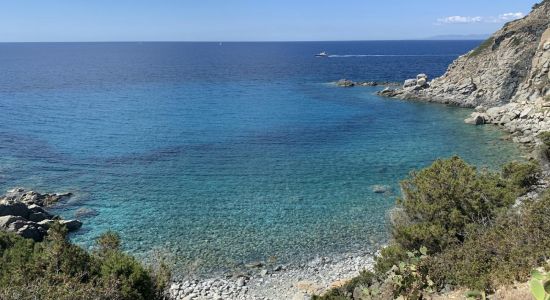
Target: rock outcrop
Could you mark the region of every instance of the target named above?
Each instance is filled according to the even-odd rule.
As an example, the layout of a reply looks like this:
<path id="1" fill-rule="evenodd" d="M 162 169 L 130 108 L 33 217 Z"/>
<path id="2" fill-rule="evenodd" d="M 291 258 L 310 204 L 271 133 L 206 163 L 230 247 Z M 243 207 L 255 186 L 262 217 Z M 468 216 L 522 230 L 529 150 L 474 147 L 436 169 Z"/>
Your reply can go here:
<path id="1" fill-rule="evenodd" d="M 539 132 L 550 130 L 550 0 L 546 0 L 534 6 L 532 12 L 524 18 L 507 23 L 477 48 L 461 56 L 452 63 L 444 75 L 431 81 L 423 81 L 425 74 L 419 74 L 416 79 L 407 79 L 401 89 L 386 89 L 378 93 L 382 96 L 449 104 L 465 107 L 481 107 L 483 111 L 477 110 L 464 122 L 477 125 L 489 123 L 501 125 L 515 135 L 516 142 L 532 143 Z"/>
<path id="2" fill-rule="evenodd" d="M 44 207 L 52 204 L 64 198 L 72 196 L 70 193 L 64 194 L 42 194 L 31 191 L 26 191 L 21 188 L 17 188 L 8 191 L 5 196 L 0 197 L 0 230 L 13 232 L 23 237 L 32 239 L 36 241 L 42 241 L 49 227 L 53 222 L 57 221 L 66 226 L 69 231 L 76 231 L 83 225 L 79 220 L 62 220 L 59 216 L 55 216 L 46 211 Z"/>
<path id="3" fill-rule="evenodd" d="M 386 86 L 399 86 L 399 84 L 394 82 L 386 82 L 366 81 L 361 81 L 357 82 L 350 80 L 346 79 L 342 79 L 334 83 L 340 87 L 352 87 L 356 86 L 365 87 Z"/>
<path id="4" fill-rule="evenodd" d="M 467 107 L 473 107 L 483 105 L 491 107 L 506 104 L 514 100 L 533 100 L 538 97 L 549 95 L 548 82 L 548 58 L 546 53 L 550 47 L 550 34 L 548 30 L 550 23 L 550 0 L 545 0 L 540 4 L 536 5 L 531 13 L 522 19 L 516 20 L 508 23 L 477 48 L 461 56 L 452 63 L 444 75 L 431 81 L 428 88 L 419 89 L 414 87 L 418 86 L 419 75 L 416 79 L 405 81 L 403 88 L 395 91 L 394 97 L 406 99 L 414 99 L 451 104 Z"/>

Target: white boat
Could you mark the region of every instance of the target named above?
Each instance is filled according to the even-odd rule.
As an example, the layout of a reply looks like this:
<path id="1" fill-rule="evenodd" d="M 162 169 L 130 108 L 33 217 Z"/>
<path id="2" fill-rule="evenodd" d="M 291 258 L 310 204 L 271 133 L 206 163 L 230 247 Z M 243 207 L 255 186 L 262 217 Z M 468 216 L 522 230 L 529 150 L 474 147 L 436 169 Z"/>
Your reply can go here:
<path id="1" fill-rule="evenodd" d="M 328 56 L 327 52 L 324 51 L 320 53 L 315 55 L 315 57 L 328 57 Z"/>

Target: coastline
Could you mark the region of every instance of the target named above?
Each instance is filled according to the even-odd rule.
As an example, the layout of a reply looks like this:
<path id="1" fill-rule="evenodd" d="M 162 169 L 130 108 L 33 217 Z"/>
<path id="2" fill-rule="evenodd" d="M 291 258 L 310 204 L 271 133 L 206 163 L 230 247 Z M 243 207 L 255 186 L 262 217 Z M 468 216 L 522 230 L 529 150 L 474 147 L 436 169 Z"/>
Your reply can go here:
<path id="1" fill-rule="evenodd" d="M 227 299 L 250 300 L 254 299 L 269 300 L 284 300 L 288 299 L 299 300 L 310 299 L 313 294 L 321 294 L 331 288 L 339 286 L 357 276 L 361 271 L 371 269 L 378 251 L 366 251 L 362 253 L 348 253 L 330 257 L 318 257 L 304 264 L 285 266 L 280 265 L 269 269 L 260 263 L 252 264 L 248 273 L 237 273 L 226 277 L 216 276 L 206 279 L 191 279 L 173 282 L 170 286 L 169 293 L 174 300 L 207 299 Z"/>
<path id="2" fill-rule="evenodd" d="M 207 299 L 268 300 L 309 300 L 314 295 L 320 295 L 331 289 L 342 285 L 360 274 L 364 270 L 372 270 L 375 258 L 379 255 L 380 251 L 386 245 L 382 245 L 377 249 L 360 253 L 349 253 L 327 257 L 319 257 L 311 260 L 307 263 L 294 266 L 278 266 L 270 270 L 261 266 L 254 268 L 254 272 L 247 274 L 241 274 L 237 273 L 227 277 L 221 276 L 213 276 L 206 279 L 190 279 L 174 282 L 170 285 L 169 294 L 175 300 Z M 522 157 L 529 159 L 536 147 L 534 143 L 521 143 L 517 138 L 510 138 L 510 133 L 502 126 L 495 126 L 505 134 L 504 138 L 513 140 L 520 150 Z M 518 201 L 537 198 L 541 190 L 547 189 L 550 184 L 550 172 L 544 172 L 541 182 L 536 189 L 519 198 Z M 346 80 L 346 84 L 334 83 L 338 86 L 346 88 L 363 85 Z M 446 104 L 416 99 L 418 101 L 439 105 Z M 388 86 L 395 85 L 382 82 L 372 86 Z M 410 99 L 396 99 L 408 101 Z"/>

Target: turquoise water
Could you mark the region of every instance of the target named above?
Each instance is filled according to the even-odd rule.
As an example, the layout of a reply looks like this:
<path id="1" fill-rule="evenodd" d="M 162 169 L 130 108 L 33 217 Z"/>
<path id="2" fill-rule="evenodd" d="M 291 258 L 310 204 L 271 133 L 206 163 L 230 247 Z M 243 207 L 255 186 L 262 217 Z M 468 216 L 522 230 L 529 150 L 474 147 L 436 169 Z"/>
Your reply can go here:
<path id="1" fill-rule="evenodd" d="M 342 89 L 326 83 L 344 77 L 359 80 L 401 80 L 414 75 L 422 65 L 428 74 L 441 74 L 453 57 L 475 46 L 476 42 L 359 42 L 353 43 L 275 43 L 229 44 L 228 50 L 215 44 L 159 43 L 143 44 L 0 44 L 0 66 L 4 66 L 6 77 L 0 79 L 0 108 L 4 115 L 0 129 L 0 189 L 22 186 L 42 191 L 73 191 L 76 195 L 70 202 L 61 204 L 54 211 L 66 217 L 73 217 L 77 209 L 84 207 L 95 210 L 97 214 L 83 218 L 83 229 L 71 237 L 77 243 L 89 248 L 101 232 L 111 229 L 120 232 L 129 251 L 146 259 L 154 249 L 168 253 L 183 270 L 194 269 L 199 272 L 212 272 L 234 267 L 240 263 L 272 257 L 283 263 L 299 262 L 315 256 L 362 250 L 385 242 L 387 211 L 394 205 L 395 195 L 374 194 L 372 185 L 390 185 L 398 192 L 398 183 L 411 170 L 429 165 L 434 159 L 458 154 L 478 166 L 494 167 L 519 155 L 519 150 L 511 143 L 500 140 L 501 133 L 491 126 L 475 127 L 462 123 L 470 111 L 446 106 L 385 99 L 374 95 L 377 88 Z M 389 53 L 392 57 L 350 56 L 321 60 L 312 57 L 319 49 L 342 55 L 356 54 L 367 55 Z"/>

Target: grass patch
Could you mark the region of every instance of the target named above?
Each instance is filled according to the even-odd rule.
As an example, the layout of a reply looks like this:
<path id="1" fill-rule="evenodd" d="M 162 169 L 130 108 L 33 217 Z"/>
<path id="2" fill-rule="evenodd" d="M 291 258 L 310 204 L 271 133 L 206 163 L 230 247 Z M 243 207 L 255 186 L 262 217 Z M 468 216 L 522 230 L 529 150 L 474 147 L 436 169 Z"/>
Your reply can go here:
<path id="1" fill-rule="evenodd" d="M 488 48 L 492 46 L 494 42 L 494 38 L 492 37 L 491 37 L 486 40 L 479 46 L 472 51 L 469 56 L 472 57 L 474 57 L 482 53 Z"/>

